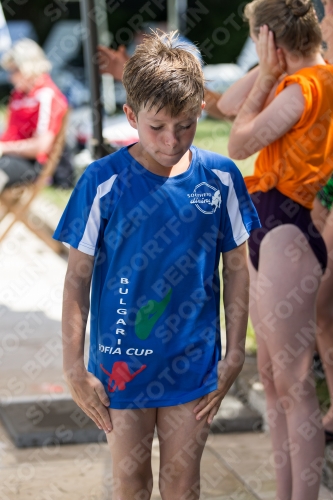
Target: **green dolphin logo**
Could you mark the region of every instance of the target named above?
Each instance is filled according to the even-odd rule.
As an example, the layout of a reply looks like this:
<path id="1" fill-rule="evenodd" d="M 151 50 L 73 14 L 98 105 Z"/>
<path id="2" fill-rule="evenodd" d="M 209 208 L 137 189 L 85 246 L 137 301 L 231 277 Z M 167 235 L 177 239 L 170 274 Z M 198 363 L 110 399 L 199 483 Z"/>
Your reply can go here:
<path id="1" fill-rule="evenodd" d="M 147 339 L 151 332 L 154 326 L 165 310 L 170 300 L 172 292 L 172 289 L 170 289 L 167 294 L 162 301 L 158 302 L 154 300 L 149 300 L 147 304 L 140 308 L 136 316 L 135 327 L 135 332 L 138 338 L 142 340 Z"/>

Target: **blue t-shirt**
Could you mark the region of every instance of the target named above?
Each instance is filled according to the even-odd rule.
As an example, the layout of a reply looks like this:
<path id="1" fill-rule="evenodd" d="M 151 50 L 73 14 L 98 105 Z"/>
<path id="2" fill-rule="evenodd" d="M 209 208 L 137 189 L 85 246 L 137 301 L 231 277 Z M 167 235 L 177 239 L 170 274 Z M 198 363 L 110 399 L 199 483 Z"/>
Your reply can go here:
<path id="1" fill-rule="evenodd" d="M 91 295 L 91 331 L 88 370 L 101 380 L 110 398 L 110 407 L 117 409 L 181 405 L 217 389 L 217 363 L 221 357 L 220 338 L 220 299 L 219 264 L 221 252 L 227 252 L 247 241 L 250 231 L 260 226 L 258 216 L 246 189 L 241 173 L 231 160 L 214 153 L 191 147 L 192 158 L 188 171 L 173 177 L 164 177 L 151 173 L 135 160 L 126 147 L 91 164 L 81 177 L 74 190 L 53 237 L 91 256 L 95 256 Z"/>

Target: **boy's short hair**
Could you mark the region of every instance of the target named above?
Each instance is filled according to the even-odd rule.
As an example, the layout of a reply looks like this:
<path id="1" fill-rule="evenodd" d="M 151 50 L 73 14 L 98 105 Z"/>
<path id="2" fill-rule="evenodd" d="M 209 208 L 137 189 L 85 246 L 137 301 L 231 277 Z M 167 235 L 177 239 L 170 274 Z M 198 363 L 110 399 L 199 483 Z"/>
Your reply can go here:
<path id="1" fill-rule="evenodd" d="M 183 112 L 194 112 L 200 114 L 202 102 L 204 98 L 204 77 L 199 60 L 193 53 L 196 48 L 191 45 L 189 50 L 186 43 L 179 42 L 176 32 L 168 34 L 154 32 L 150 35 L 146 36 L 143 43 L 137 46 L 134 54 L 125 65 L 123 80 L 127 95 L 127 103 L 133 110 L 137 117 L 139 110 L 145 107 L 149 110 L 155 108 L 157 112 L 165 107 L 173 118 Z"/>

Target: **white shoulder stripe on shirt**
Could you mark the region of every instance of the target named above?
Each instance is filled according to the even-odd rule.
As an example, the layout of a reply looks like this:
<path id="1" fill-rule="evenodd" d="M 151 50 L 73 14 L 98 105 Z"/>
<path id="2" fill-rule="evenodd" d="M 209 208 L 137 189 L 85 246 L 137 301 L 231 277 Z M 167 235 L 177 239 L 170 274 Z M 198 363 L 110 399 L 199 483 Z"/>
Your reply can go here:
<path id="1" fill-rule="evenodd" d="M 89 255 L 94 255 L 98 237 L 101 222 L 100 217 L 100 199 L 104 196 L 111 191 L 113 184 L 117 177 L 116 173 L 107 180 L 98 186 L 96 195 L 93 202 L 82 239 L 80 241 L 77 249 Z"/>
<path id="2" fill-rule="evenodd" d="M 50 123 L 51 117 L 52 106 L 52 102 L 54 95 L 53 89 L 47 87 L 39 90 L 35 93 L 35 96 L 38 100 L 40 104 L 39 106 L 38 119 L 36 130 L 36 135 L 41 135 L 48 131 Z"/>
<path id="3" fill-rule="evenodd" d="M 233 181 L 231 177 L 230 173 L 221 171 L 216 169 L 211 169 L 218 177 L 224 185 L 228 186 L 229 190 L 228 191 L 227 203 L 226 203 L 231 225 L 234 240 L 237 242 L 242 235 L 248 232 L 243 222 L 242 215 L 239 206 L 239 201 L 236 194 Z"/>

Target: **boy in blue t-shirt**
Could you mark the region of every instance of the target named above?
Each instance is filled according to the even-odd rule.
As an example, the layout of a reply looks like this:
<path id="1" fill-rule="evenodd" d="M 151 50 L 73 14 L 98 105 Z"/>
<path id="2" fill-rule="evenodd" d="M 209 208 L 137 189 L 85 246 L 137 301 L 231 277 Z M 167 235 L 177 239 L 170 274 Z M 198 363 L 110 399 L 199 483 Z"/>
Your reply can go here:
<path id="1" fill-rule="evenodd" d="M 138 47 L 126 65 L 123 80 L 128 95 L 124 110 L 131 125 L 138 130 L 139 142 L 91 164 L 78 182 L 55 233 L 55 238 L 70 244 L 69 264 L 65 282 L 63 316 L 64 373 L 75 402 L 106 432 L 112 456 L 117 498 L 149 499 L 152 491 L 151 450 L 155 426 L 160 443 L 160 490 L 163 499 L 185 498 L 191 500 L 199 499 L 198 485 L 200 462 L 209 426 L 223 398 L 242 368 L 248 312 L 248 294 L 249 282 L 245 242 L 253 229 L 261 227 L 238 168 L 228 158 L 192 147 L 198 118 L 204 106 L 204 80 L 199 60 L 183 46 L 173 47 L 173 37 L 154 34 Z M 226 317 L 227 344 L 225 357 L 221 362 L 219 260 L 223 254 L 223 294 Z M 91 313 L 91 330 L 88 370 L 84 364 L 84 337 L 89 306 Z"/>

